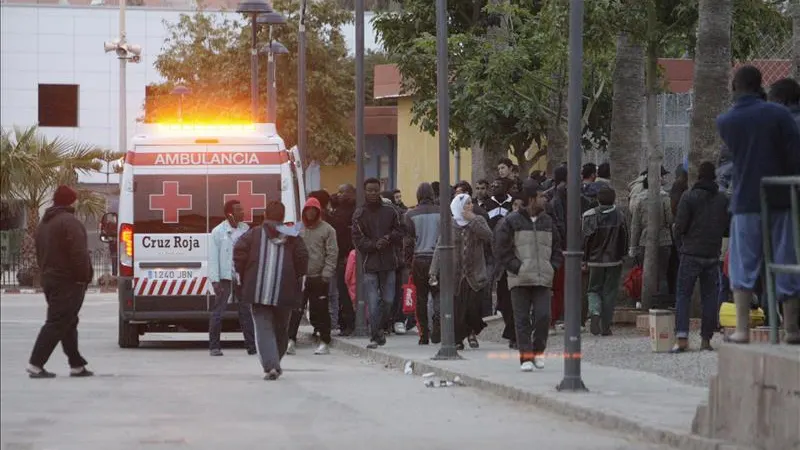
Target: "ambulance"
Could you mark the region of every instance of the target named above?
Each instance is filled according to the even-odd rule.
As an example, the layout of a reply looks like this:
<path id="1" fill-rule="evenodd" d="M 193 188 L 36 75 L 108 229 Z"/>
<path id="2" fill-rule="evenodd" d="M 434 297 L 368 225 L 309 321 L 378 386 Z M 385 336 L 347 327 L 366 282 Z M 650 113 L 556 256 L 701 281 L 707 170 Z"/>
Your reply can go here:
<path id="1" fill-rule="evenodd" d="M 252 227 L 260 224 L 267 202 L 278 199 L 286 206 L 286 224 L 291 227 L 300 222 L 301 209 L 305 199 L 302 163 L 297 148 L 287 150 L 273 124 L 197 125 L 182 124 L 143 124 L 138 130 L 126 155 L 120 182 L 120 197 L 117 214 L 119 323 L 118 345 L 123 348 L 138 348 L 140 337 L 148 332 L 167 332 L 172 331 L 207 332 L 210 312 L 216 300 L 208 276 L 208 242 L 212 229 L 225 220 L 223 209 L 225 202 L 236 199 L 240 201 L 245 213 L 244 221 Z M 238 331 L 236 305 L 230 305 L 223 319 L 223 331 Z"/>

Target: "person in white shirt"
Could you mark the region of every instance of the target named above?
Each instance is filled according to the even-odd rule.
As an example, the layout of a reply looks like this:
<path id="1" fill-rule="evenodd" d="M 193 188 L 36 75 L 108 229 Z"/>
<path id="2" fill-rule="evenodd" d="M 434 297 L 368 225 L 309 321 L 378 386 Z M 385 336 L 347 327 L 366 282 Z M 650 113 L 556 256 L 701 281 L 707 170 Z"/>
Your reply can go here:
<path id="1" fill-rule="evenodd" d="M 226 219 L 212 230 L 209 242 L 209 279 L 212 284 L 215 300 L 209 322 L 209 348 L 211 356 L 222 356 L 221 343 L 222 318 L 228 304 L 235 293 L 234 286 L 237 277 L 233 265 L 233 249 L 236 242 L 243 234 L 249 230 L 249 226 L 242 221 L 244 217 L 244 210 L 238 200 L 230 200 L 224 204 L 224 212 Z M 239 303 L 239 320 L 248 354 L 253 355 L 257 353 L 255 343 L 252 316 L 247 304 Z"/>

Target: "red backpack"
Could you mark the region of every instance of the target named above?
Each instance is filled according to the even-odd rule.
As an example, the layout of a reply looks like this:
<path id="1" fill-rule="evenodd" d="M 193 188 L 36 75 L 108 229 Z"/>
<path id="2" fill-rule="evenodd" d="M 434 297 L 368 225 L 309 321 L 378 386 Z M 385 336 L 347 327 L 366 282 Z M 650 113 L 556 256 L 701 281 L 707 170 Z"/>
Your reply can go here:
<path id="1" fill-rule="evenodd" d="M 643 269 L 641 265 L 635 265 L 628 273 L 623 284 L 623 287 L 627 296 L 632 299 L 641 299 L 643 276 L 642 278 Z"/>

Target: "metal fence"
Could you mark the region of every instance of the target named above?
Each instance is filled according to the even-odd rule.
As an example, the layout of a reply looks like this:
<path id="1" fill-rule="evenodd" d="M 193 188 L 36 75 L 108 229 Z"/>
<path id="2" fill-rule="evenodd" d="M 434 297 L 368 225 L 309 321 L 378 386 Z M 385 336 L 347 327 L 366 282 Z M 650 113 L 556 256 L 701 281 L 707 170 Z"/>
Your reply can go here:
<path id="1" fill-rule="evenodd" d="M 663 166 L 671 172 L 684 161 L 688 154 L 691 144 L 690 139 L 691 115 L 693 100 L 693 92 L 673 94 L 660 94 L 658 101 L 658 123 L 662 147 L 664 153 Z M 646 154 L 643 158 L 644 162 L 643 167 L 646 167 Z"/>
<path id="2" fill-rule="evenodd" d="M 36 263 L 35 258 L 24 258 L 18 251 L 10 254 L 6 253 L 3 254 L 0 276 L 0 285 L 4 288 L 14 287 L 15 288 L 28 288 L 33 287 L 33 280 L 30 268 L 36 267 Z M 92 285 L 96 286 L 100 285 L 101 279 L 105 280 L 115 273 L 112 269 L 112 257 L 107 247 L 90 251 L 90 256 L 94 272 L 94 276 L 92 281 Z"/>

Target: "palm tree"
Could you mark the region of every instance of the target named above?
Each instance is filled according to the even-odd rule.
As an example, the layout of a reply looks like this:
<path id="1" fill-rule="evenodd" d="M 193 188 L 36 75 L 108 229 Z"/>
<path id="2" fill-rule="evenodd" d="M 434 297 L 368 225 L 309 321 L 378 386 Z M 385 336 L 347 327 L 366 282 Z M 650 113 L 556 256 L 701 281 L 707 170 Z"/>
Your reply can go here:
<path id="1" fill-rule="evenodd" d="M 39 132 L 36 125 L 25 129 L 16 127 L 12 130 L 4 131 L 0 143 L 0 199 L 11 205 L 16 205 L 24 209 L 26 218 L 25 234 L 22 244 L 22 267 L 35 270 L 35 252 L 34 237 L 40 218 L 39 212 L 50 200 L 53 190 L 58 186 L 64 184 L 73 186 L 77 184 L 79 173 L 87 173 L 98 170 L 102 164 L 97 160 L 103 157 L 103 150 L 93 145 L 70 142 L 62 138 L 50 139 Z M 103 197 L 90 191 L 80 189 L 75 213 L 82 217 L 96 217 L 102 213 L 105 205 Z M 33 279 L 38 283 L 38 273 Z"/>
<path id="2" fill-rule="evenodd" d="M 698 37 L 694 69 L 694 98 L 691 122 L 691 149 L 689 155 L 690 171 L 690 179 L 694 179 L 697 169 L 702 161 L 714 161 L 721 144 L 715 125 L 715 118 L 729 106 L 729 85 L 731 65 L 731 26 L 733 11 L 733 0 L 699 0 Z"/>

